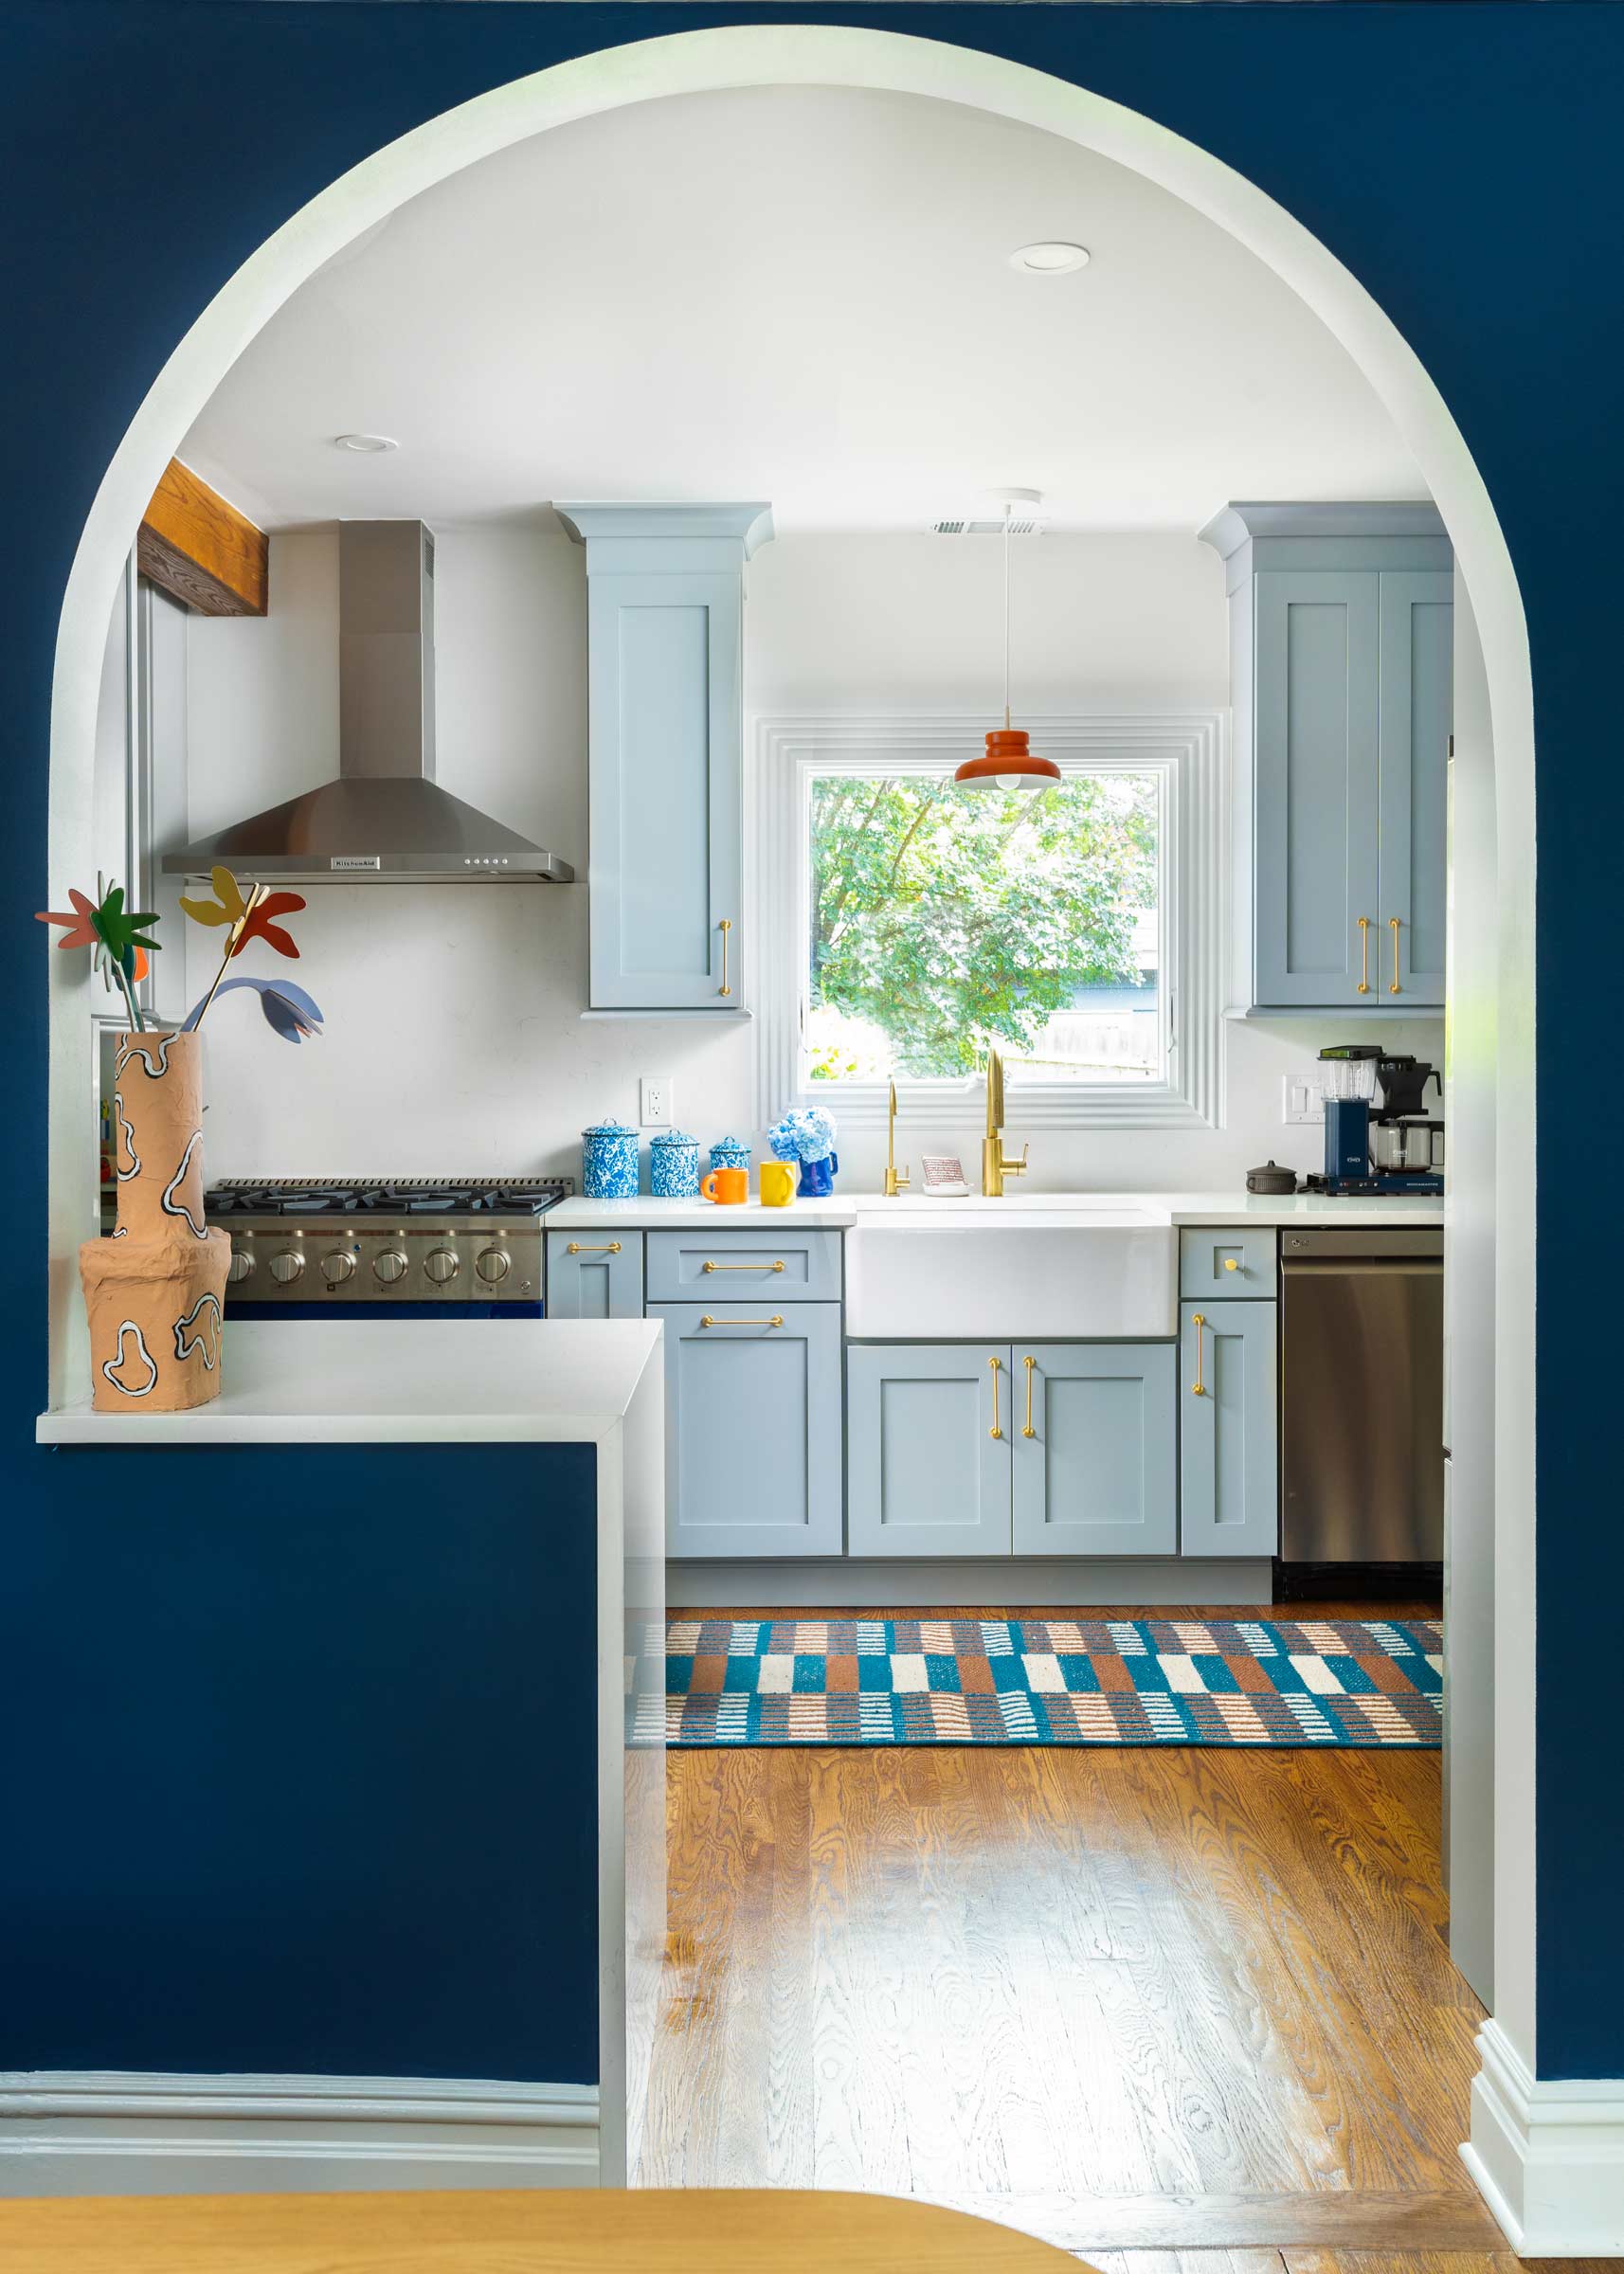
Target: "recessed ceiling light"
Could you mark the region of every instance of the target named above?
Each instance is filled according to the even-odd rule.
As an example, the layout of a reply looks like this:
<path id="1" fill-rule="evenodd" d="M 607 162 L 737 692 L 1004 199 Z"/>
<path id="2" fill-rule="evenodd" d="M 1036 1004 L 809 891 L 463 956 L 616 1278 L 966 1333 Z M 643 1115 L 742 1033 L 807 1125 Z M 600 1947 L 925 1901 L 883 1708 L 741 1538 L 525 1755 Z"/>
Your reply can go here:
<path id="1" fill-rule="evenodd" d="M 1078 270 L 1088 263 L 1091 257 L 1088 248 L 1076 244 L 1057 241 L 1043 241 L 1021 246 L 1009 256 L 1009 265 L 1020 272 L 1037 275 L 1057 275 Z"/>
<path id="2" fill-rule="evenodd" d="M 334 437 L 334 446 L 344 451 L 359 454 L 379 454 L 396 450 L 400 446 L 395 439 L 380 435 L 360 433 L 347 433 Z"/>

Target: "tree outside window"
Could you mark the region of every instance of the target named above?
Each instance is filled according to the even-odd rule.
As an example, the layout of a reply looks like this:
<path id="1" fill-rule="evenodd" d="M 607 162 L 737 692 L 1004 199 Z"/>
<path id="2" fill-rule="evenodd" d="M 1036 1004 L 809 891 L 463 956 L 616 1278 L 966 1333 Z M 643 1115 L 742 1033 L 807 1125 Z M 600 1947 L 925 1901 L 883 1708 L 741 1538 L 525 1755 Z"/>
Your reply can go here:
<path id="1" fill-rule="evenodd" d="M 810 781 L 810 865 L 806 1074 L 811 1082 L 870 1081 L 893 1072 L 913 1079 L 959 1079 L 974 1072 L 990 1041 L 1010 1054 L 1054 1060 L 1031 1078 L 1142 1082 L 1164 1074 L 1160 921 L 1162 782 L 1154 772 L 1081 771 L 1034 793 L 959 788 L 948 776 L 819 774 Z"/>

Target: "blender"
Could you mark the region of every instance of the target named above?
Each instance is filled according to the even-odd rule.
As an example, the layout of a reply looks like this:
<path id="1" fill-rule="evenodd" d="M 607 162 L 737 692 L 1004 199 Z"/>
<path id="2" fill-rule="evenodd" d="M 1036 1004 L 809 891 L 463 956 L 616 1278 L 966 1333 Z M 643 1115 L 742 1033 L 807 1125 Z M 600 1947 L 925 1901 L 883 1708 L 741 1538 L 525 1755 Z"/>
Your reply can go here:
<path id="1" fill-rule="evenodd" d="M 1378 1045 L 1346 1044 L 1324 1047 L 1319 1054 L 1325 1126 L 1325 1169 L 1318 1187 L 1329 1193 L 1367 1187 L 1371 1180 L 1370 1135 L 1371 1110 L 1376 1092 L 1378 1060 L 1383 1056 Z"/>

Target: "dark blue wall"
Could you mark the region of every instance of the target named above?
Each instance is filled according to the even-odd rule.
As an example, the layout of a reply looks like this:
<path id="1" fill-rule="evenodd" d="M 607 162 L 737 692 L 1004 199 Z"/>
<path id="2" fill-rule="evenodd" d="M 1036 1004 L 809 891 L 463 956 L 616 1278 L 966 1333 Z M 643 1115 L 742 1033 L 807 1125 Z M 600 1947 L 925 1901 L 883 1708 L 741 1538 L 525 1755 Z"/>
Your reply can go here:
<path id="1" fill-rule="evenodd" d="M 596 2081 L 595 1455 L 590 1446 L 442 1445 L 113 1451 L 67 1450 L 40 1456 L 32 1482 L 45 1501 L 11 1516 L 0 1608 L 0 1686 L 13 1762 L 5 1779 L 6 1866 L 0 1884 L 0 2066 Z"/>
<path id="2" fill-rule="evenodd" d="M 1624 773 L 1614 758 L 1624 300 L 1618 285 L 1617 216 L 1624 208 L 1624 10 L 1599 0 L 1260 6 L 664 6 L 283 5 L 278 0 L 0 0 L 6 58 L 0 147 L 9 175 L 0 294 L 7 328 L 0 456 L 13 565 L 0 632 L 9 754 L 4 875 L 18 917 L 45 902 L 46 710 L 56 618 L 73 549 L 99 475 L 163 357 L 219 284 L 293 208 L 378 145 L 473 94 L 575 53 L 707 24 L 764 20 L 862 23 L 993 51 L 1074 80 L 1145 113 L 1215 152 L 1293 210 L 1372 291 L 1421 355 L 1451 405 L 1494 496 L 1523 585 L 1532 643 L 1539 743 L 1541 1111 L 1557 1130 L 1574 1069 L 1584 1069 L 1590 1128 L 1616 1126 L 1624 1083 L 1597 1003 L 1613 968 Z M 1550 1155 L 1540 1213 L 1539 2067 L 1543 2075 L 1624 2075 L 1624 1972 L 1615 1964 L 1613 1917 L 1624 1873 L 1624 1816 L 1600 1801 L 1593 1750 L 1613 1708 L 1610 1651 L 1573 1644 L 1572 1614 L 1624 1595 L 1616 1477 L 1597 1426 L 1614 1402 L 1606 1239 L 1574 1238 L 1565 1131 Z M 3 1442 L 13 1527 L 48 1525 L 50 1466 L 27 1441 L 44 1382 L 44 987 L 38 975 L 13 1007 L 14 1229 L 24 1255 L 9 1314 Z M 81 1572 L 72 1616 L 107 1582 L 93 1566 Z"/>

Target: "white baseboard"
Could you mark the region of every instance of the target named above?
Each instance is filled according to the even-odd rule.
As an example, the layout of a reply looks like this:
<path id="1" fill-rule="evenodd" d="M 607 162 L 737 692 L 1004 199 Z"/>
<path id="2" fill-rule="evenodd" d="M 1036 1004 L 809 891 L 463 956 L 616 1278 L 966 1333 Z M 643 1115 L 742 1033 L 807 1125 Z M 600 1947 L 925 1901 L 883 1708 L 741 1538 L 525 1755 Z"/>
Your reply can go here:
<path id="1" fill-rule="evenodd" d="M 1471 2139 L 1461 2150 L 1462 2158 L 1518 2255 L 1532 2258 L 1624 2256 L 1624 2080 L 1537 2080 L 1493 2019 L 1477 2035 L 1482 2066 L 1471 2090 Z"/>
<path id="2" fill-rule="evenodd" d="M 599 2182 L 599 2094 L 596 2086 L 455 2080 L 245 2075 L 0 2071 L 0 2196 L 596 2186 Z"/>

